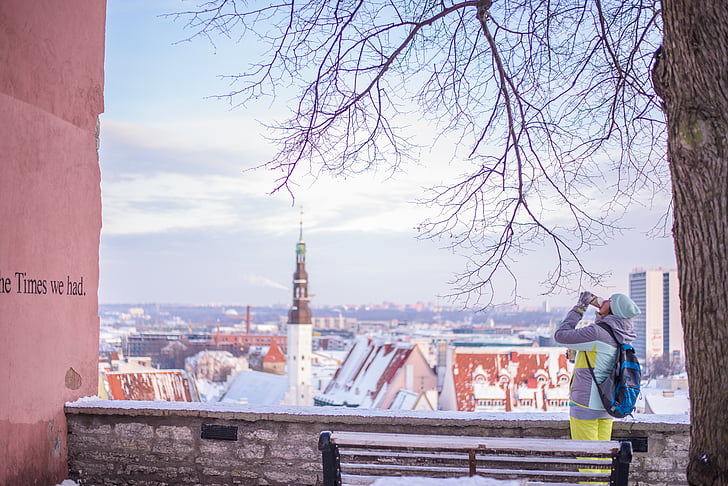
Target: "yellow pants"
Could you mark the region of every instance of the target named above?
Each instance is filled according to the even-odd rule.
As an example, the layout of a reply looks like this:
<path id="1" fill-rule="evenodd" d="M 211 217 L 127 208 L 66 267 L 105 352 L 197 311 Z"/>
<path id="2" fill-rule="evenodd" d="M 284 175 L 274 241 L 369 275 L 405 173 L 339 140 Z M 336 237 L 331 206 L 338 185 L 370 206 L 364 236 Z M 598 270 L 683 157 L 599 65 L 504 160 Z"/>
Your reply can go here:
<path id="1" fill-rule="evenodd" d="M 570 426 L 571 438 L 575 440 L 601 440 L 606 441 L 611 440 L 612 427 L 613 423 L 613 419 L 603 419 L 583 420 L 570 417 Z"/>
<path id="2" fill-rule="evenodd" d="M 570 426 L 571 438 L 575 440 L 611 440 L 611 436 L 613 419 L 603 419 L 583 420 L 570 417 Z M 579 469 L 580 472 L 599 472 L 602 470 L 596 469 Z M 609 483 L 589 482 L 580 482 L 580 484 L 607 484 Z"/>

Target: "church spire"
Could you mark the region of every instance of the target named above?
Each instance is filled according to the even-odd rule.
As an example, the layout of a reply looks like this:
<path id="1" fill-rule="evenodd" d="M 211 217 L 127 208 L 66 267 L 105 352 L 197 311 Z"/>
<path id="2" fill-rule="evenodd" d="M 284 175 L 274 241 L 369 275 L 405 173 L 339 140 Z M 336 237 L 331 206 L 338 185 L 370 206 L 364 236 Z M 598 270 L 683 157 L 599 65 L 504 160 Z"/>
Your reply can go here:
<path id="1" fill-rule="evenodd" d="M 303 214 L 303 210 L 301 207 L 300 215 L 300 219 L 299 223 L 300 225 L 299 238 L 299 242 L 303 242 L 303 234 L 302 236 L 303 230 L 303 220 L 302 222 Z"/>
<path id="2" fill-rule="evenodd" d="M 289 313 L 289 319 L 288 324 L 311 324 L 311 313 L 308 302 L 309 302 L 307 274 L 306 267 L 306 246 L 302 236 L 303 230 L 303 224 L 302 219 L 303 211 L 301 211 L 299 234 L 299 241 L 296 246 L 296 269 L 293 276 L 293 304 Z"/>
<path id="3" fill-rule="evenodd" d="M 289 384 L 289 388 L 283 403 L 287 405 L 313 405 L 311 380 L 312 313 L 309 307 L 308 280 L 306 268 L 306 248 L 303 238 L 303 227 L 302 216 L 302 210 L 299 225 L 299 240 L 296 245 L 296 267 L 293 277 L 293 302 L 289 312 L 287 331 L 287 372 Z"/>

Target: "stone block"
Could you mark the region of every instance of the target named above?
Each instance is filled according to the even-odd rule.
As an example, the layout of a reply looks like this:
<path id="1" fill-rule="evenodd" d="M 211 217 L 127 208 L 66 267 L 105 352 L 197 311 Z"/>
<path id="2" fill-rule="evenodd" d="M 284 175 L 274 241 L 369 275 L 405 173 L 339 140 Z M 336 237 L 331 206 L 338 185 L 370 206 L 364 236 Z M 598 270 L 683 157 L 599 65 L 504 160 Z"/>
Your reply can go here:
<path id="1" fill-rule="evenodd" d="M 161 455 L 168 456 L 173 460 L 178 460 L 189 457 L 195 452 L 194 448 L 191 444 L 183 442 L 167 441 L 161 441 L 157 440 L 152 447 L 152 452 Z"/>
<path id="2" fill-rule="evenodd" d="M 270 453 L 275 455 L 275 457 L 286 460 L 306 461 L 321 460 L 321 454 L 317 448 L 317 444 L 312 445 L 304 444 L 287 443 L 277 446 L 275 452 Z"/>
<path id="3" fill-rule="evenodd" d="M 277 485 L 294 485 L 301 486 L 316 485 L 316 476 L 299 474 L 296 470 L 282 471 L 269 470 L 265 472 L 265 478 L 271 483 Z"/>
<path id="4" fill-rule="evenodd" d="M 109 442 L 109 449 L 116 452 L 121 451 L 128 451 L 130 455 L 136 453 L 146 453 L 151 452 L 152 441 L 148 439 L 138 438 L 133 439 L 129 438 L 121 438 Z"/>
<path id="5" fill-rule="evenodd" d="M 234 454 L 234 450 L 240 447 L 240 442 L 209 440 L 201 440 L 198 445 L 199 455 L 207 455 L 215 457 L 219 457 L 230 456 Z"/>
<path id="6" fill-rule="evenodd" d="M 264 445 L 256 443 L 246 443 L 239 446 L 235 451 L 236 456 L 241 459 L 259 459 L 265 456 L 266 449 Z"/>
<path id="7" fill-rule="evenodd" d="M 250 431 L 243 434 L 243 438 L 247 440 L 258 440 L 268 442 L 274 441 L 278 439 L 278 431 L 274 429 L 258 429 L 256 430 Z"/>
<path id="8" fill-rule="evenodd" d="M 194 458 L 194 463 L 201 466 L 217 469 L 230 469 L 244 466 L 241 460 L 235 458 L 233 454 L 229 453 L 225 455 L 202 455 Z"/>
<path id="9" fill-rule="evenodd" d="M 673 437 L 667 436 L 664 441 L 663 454 L 670 455 L 676 455 L 680 456 L 687 455 L 689 451 L 689 440 L 685 437 L 679 437 L 681 436 Z"/>
<path id="10" fill-rule="evenodd" d="M 194 437 L 192 431 L 189 427 L 181 426 L 158 426 L 155 430 L 155 436 L 160 439 L 169 439 L 177 441 L 192 441 Z"/>
<path id="11" fill-rule="evenodd" d="M 230 475 L 229 471 L 223 470 L 216 468 L 208 467 L 204 467 L 202 471 L 203 476 L 215 478 L 216 477 L 227 477 Z"/>
<path id="12" fill-rule="evenodd" d="M 107 436 L 112 433 L 112 426 L 108 424 L 85 424 L 73 421 L 69 421 L 68 426 L 69 434 L 86 435 L 84 436 L 97 435 Z"/>
<path id="13" fill-rule="evenodd" d="M 257 479 L 260 475 L 260 471 L 241 467 L 231 471 L 230 476 L 234 479 L 238 479 L 242 478 L 247 479 Z"/>
<path id="14" fill-rule="evenodd" d="M 72 444 L 74 448 L 81 449 L 90 449 L 88 450 L 104 449 L 108 448 L 111 437 L 110 435 L 82 434 L 76 434 L 69 436 L 69 444 Z"/>
<path id="15" fill-rule="evenodd" d="M 114 434 L 120 438 L 151 439 L 154 435 L 154 430 L 152 426 L 139 423 L 117 423 L 114 428 Z"/>
<path id="16" fill-rule="evenodd" d="M 683 485 L 687 484 L 686 477 L 684 473 L 669 471 L 653 471 L 647 473 L 644 477 L 648 484 L 657 484 L 666 486 L 675 485 Z"/>

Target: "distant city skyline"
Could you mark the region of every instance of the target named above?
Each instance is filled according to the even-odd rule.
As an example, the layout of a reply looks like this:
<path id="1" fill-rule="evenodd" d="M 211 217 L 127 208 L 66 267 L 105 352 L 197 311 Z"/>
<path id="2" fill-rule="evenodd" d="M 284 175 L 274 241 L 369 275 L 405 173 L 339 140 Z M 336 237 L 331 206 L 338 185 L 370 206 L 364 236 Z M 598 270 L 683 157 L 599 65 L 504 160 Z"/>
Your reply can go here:
<path id="1" fill-rule="evenodd" d="M 175 0 L 157 2 L 110 0 L 107 12 L 105 112 L 101 117 L 100 155 L 104 217 L 100 249 L 100 303 L 157 302 L 190 304 L 233 303 L 257 305 L 285 305 L 290 302 L 300 207 L 304 210 L 304 239 L 307 243 L 312 305 L 448 302 L 443 296 L 455 291 L 449 282 L 465 268 L 466 258 L 442 249 L 445 243 L 417 239 L 416 226 L 433 213 L 412 202 L 422 195 L 422 187 L 439 182 L 442 174 L 453 170 L 445 154 L 422 152 L 423 167 L 409 166 L 400 174 L 375 172 L 337 181 L 325 176 L 302 179 L 293 199 L 287 193 L 270 195 L 276 175 L 263 171 L 245 171 L 267 160 L 273 151 L 260 124 L 284 112 L 281 106 L 262 103 L 241 109 L 207 97 L 229 92 L 230 82 L 217 76 L 243 70 L 246 54 L 255 50 L 221 41 L 215 47 L 205 41 L 181 42 L 190 34 L 163 14 L 183 10 L 184 4 Z M 622 223 L 632 229 L 583 255 L 596 272 L 613 272 L 605 287 L 592 290 L 605 294 L 628 289 L 628 273 L 636 268 L 675 267 L 672 239 L 644 236 L 655 226 L 665 205 L 657 198 L 654 206 L 636 207 Z M 578 288 L 546 296 L 541 285 L 553 263 L 553 255 L 533 250 L 513 264 L 518 280 L 519 305 L 534 307 L 547 300 L 553 305 L 568 305 L 576 296 Z M 509 282 L 497 282 L 495 304 L 512 299 Z"/>

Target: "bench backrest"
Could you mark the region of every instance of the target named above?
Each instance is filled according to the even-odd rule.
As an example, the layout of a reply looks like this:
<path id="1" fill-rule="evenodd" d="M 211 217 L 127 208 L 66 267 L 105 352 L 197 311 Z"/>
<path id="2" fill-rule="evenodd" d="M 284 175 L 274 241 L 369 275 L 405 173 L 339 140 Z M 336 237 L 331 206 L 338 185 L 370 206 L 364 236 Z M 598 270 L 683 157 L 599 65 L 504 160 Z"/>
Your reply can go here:
<path id="1" fill-rule="evenodd" d="M 528 479 L 530 484 L 601 482 L 619 486 L 626 486 L 632 454 L 631 443 L 614 441 L 580 441 L 561 439 L 487 437 L 351 432 L 345 431 L 335 432 L 324 431 L 320 434 L 319 441 L 324 471 L 324 486 L 342 486 L 348 484 L 370 484 L 380 477 L 404 476 L 451 477 L 480 475 L 500 479 Z"/>

